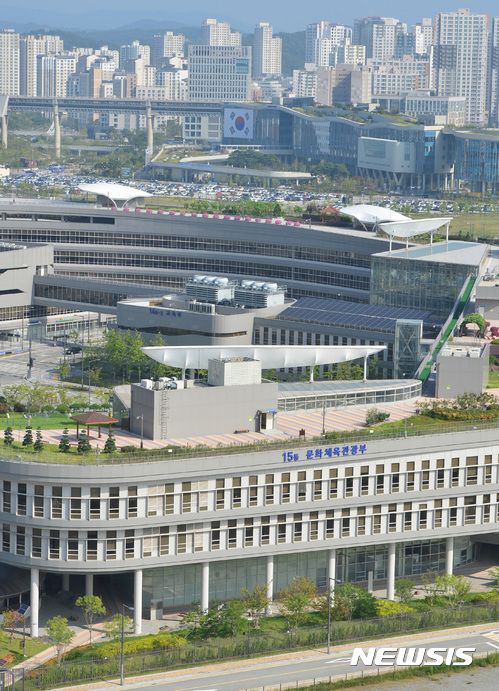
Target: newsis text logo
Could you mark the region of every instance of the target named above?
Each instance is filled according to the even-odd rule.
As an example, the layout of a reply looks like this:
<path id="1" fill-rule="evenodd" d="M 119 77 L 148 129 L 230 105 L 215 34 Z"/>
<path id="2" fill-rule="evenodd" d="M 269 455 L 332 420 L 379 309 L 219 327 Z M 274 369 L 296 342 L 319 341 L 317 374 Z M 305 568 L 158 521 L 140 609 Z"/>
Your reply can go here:
<path id="1" fill-rule="evenodd" d="M 469 666 L 473 660 L 472 654 L 477 650 L 473 648 L 418 648 L 414 647 L 390 648 L 370 648 L 366 651 L 360 648 L 354 649 L 350 663 L 351 666 L 358 666 L 359 662 L 367 666 L 435 666 L 439 665 L 456 666 Z"/>

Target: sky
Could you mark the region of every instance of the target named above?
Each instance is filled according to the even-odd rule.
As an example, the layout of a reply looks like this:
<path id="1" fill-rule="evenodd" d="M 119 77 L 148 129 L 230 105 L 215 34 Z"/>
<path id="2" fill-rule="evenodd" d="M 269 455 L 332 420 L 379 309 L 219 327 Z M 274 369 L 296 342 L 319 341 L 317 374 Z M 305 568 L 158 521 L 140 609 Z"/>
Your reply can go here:
<path id="1" fill-rule="evenodd" d="M 139 3 L 135 0 L 109 0 L 103 5 L 101 0 L 87 0 L 83 3 L 69 3 L 65 0 L 19 0 L 14 7 L 14 1 L 0 1 L 0 25 L 5 25 L 6 18 L 13 20 L 12 12 L 20 13 L 18 21 L 41 21 L 40 17 L 46 17 L 47 25 L 52 25 L 55 13 L 62 15 L 77 28 L 85 23 L 78 23 L 78 14 L 94 15 L 96 29 L 115 28 L 142 18 L 151 18 L 157 21 L 171 19 L 196 26 L 206 17 L 229 20 L 234 27 L 248 32 L 258 21 L 269 21 L 276 31 L 302 31 L 307 24 L 323 19 L 352 25 L 355 18 L 373 15 L 396 17 L 410 25 L 426 17 L 433 17 L 437 11 L 455 11 L 459 6 L 469 7 L 472 12 L 499 16 L 499 6 L 496 0 L 475 0 L 468 2 L 458 0 L 454 5 L 447 0 L 423 0 L 405 5 L 398 0 L 357 0 L 351 3 L 334 3 L 324 0 L 316 0 L 312 5 L 295 0 L 253 0 L 249 2 L 236 2 L 232 0 L 185 0 L 181 3 L 174 3 L 170 0 L 143 0 Z M 104 9 L 115 13 L 116 24 L 105 26 L 99 20 L 99 13 Z"/>

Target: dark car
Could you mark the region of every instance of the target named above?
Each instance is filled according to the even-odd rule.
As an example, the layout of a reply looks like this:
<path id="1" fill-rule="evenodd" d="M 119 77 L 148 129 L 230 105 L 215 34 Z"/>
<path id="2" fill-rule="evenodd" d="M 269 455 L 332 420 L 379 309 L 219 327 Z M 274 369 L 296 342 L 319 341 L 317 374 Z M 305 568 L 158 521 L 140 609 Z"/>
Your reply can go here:
<path id="1" fill-rule="evenodd" d="M 65 353 L 66 354 L 74 354 L 78 353 L 82 351 L 82 346 L 76 345 L 66 348 Z"/>

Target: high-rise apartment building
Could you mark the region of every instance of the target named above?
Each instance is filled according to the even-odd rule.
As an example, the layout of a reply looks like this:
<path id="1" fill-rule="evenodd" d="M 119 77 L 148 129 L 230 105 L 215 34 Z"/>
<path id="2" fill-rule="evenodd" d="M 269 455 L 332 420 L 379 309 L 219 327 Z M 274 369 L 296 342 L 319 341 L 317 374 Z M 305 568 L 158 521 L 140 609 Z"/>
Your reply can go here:
<path id="1" fill-rule="evenodd" d="M 7 95 L 19 95 L 19 34 L 11 29 L 2 29 L 0 32 L 0 94 Z"/>
<path id="2" fill-rule="evenodd" d="M 308 25 L 306 31 L 306 46 L 305 63 L 326 66 L 330 64 L 330 55 L 333 51 L 334 47 L 344 45 L 352 42 L 352 29 L 347 26 L 322 20 L 321 22 Z"/>
<path id="3" fill-rule="evenodd" d="M 138 40 L 131 43 L 133 44 L 126 45 L 122 45 L 119 50 L 119 61 L 120 69 L 123 69 L 124 60 L 132 60 L 143 59 L 145 65 L 151 64 L 150 59 L 150 47 L 147 45 L 141 45 Z"/>
<path id="4" fill-rule="evenodd" d="M 164 34 L 153 36 L 152 55 L 152 65 L 157 66 L 156 61 L 161 58 L 166 57 L 184 57 L 184 52 L 185 36 L 181 34 L 175 34 L 169 31 Z"/>
<path id="5" fill-rule="evenodd" d="M 273 37 L 273 28 L 268 22 L 261 22 L 255 26 L 254 33 L 253 60 L 252 77 L 257 78 L 263 75 L 277 75 L 281 74 L 282 49 L 282 42 L 280 37 Z"/>
<path id="6" fill-rule="evenodd" d="M 227 22 L 217 22 L 217 19 L 209 18 L 203 22 L 201 32 L 201 44 L 211 46 L 241 46 L 241 32 L 231 32 L 230 24 Z"/>
<path id="7" fill-rule="evenodd" d="M 487 121 L 486 112 L 488 28 L 488 16 L 484 14 L 472 14 L 469 9 L 459 9 L 454 12 L 440 12 L 435 19 L 435 87 L 439 96 L 464 96 L 467 102 L 466 117 L 468 124 L 483 124 Z"/>
<path id="8" fill-rule="evenodd" d="M 19 73 L 20 95 L 33 96 L 37 96 L 37 59 L 38 55 L 44 55 L 60 53 L 64 50 L 63 40 L 59 36 L 45 35 L 29 35 L 20 37 L 19 46 Z"/>
<path id="9" fill-rule="evenodd" d="M 72 53 L 60 53 L 55 55 L 39 55 L 37 58 L 37 92 L 39 96 L 49 97 L 60 96 L 67 96 L 67 84 L 69 76 L 76 71 L 76 56 Z"/>
<path id="10" fill-rule="evenodd" d="M 388 17 L 373 16 L 354 20 L 353 39 L 354 44 L 366 46 L 366 58 L 383 59 L 396 53 L 396 38 L 398 34 L 407 34 L 407 25 L 394 18 Z"/>
<path id="11" fill-rule="evenodd" d="M 431 18 L 423 18 L 421 22 L 412 26 L 412 32 L 415 38 L 415 44 L 414 48 L 416 53 L 428 53 L 430 47 L 433 43 L 433 23 Z"/>
<path id="12" fill-rule="evenodd" d="M 489 39 L 488 70 L 487 81 L 487 109 L 489 113 L 489 124 L 494 127 L 497 127 L 499 123 L 499 18 L 495 17 L 491 21 Z"/>
<path id="13" fill-rule="evenodd" d="M 214 102 L 221 101 L 248 101 L 250 97 L 251 73 L 251 47 L 243 46 L 224 46 L 190 45 L 188 56 L 189 82 L 189 100 Z"/>

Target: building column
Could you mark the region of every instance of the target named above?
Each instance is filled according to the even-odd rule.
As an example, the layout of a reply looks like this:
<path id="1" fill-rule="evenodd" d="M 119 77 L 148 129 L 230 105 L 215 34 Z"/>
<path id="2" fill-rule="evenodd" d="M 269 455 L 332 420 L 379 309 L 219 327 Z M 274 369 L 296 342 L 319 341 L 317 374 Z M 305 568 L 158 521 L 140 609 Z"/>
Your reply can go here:
<path id="1" fill-rule="evenodd" d="M 452 575 L 453 571 L 454 549 L 454 537 L 446 537 L 446 550 L 445 567 L 445 571 L 446 575 Z"/>
<path id="2" fill-rule="evenodd" d="M 54 99 L 53 107 L 54 123 L 54 140 L 55 156 L 58 161 L 61 155 L 61 143 L 60 120 L 57 100 Z"/>
<path id="3" fill-rule="evenodd" d="M 395 594 L 395 576 L 396 554 L 396 547 L 395 543 L 390 543 L 388 546 L 388 554 L 387 577 L 387 600 L 394 600 Z"/>
<path id="4" fill-rule="evenodd" d="M 201 592 L 201 612 L 207 612 L 209 605 L 209 573 L 210 569 L 209 562 L 203 562 L 202 565 Z"/>
<path id="5" fill-rule="evenodd" d="M 140 634 L 142 631 L 142 602 L 143 580 L 143 573 L 142 569 L 139 569 L 134 572 L 134 611 L 133 615 L 134 621 L 134 630 L 135 634 Z"/>
<path id="6" fill-rule="evenodd" d="M 330 549 L 328 552 L 328 571 L 327 569 L 328 577 L 328 589 L 331 591 L 335 589 L 336 583 L 336 549 Z"/>
<path id="7" fill-rule="evenodd" d="M 70 574 L 68 573 L 63 573 L 62 576 L 62 590 L 65 591 L 69 591 L 70 589 Z"/>
<path id="8" fill-rule="evenodd" d="M 274 573 L 274 555 L 267 555 L 266 560 L 266 594 L 270 601 L 266 609 L 266 614 L 272 614 L 273 585 Z"/>
<path id="9" fill-rule="evenodd" d="M 7 117 L 8 116 L 4 115 L 1 118 L 1 133 L 2 145 L 4 149 L 7 149 L 8 141 L 8 134 Z"/>
<path id="10" fill-rule="evenodd" d="M 31 638 L 38 638 L 39 609 L 39 568 L 31 568 L 31 577 L 30 598 L 31 614 L 30 612 L 31 622 Z"/>
<path id="11" fill-rule="evenodd" d="M 85 595 L 88 596 L 92 596 L 93 594 L 93 574 L 88 572 L 85 576 Z"/>

